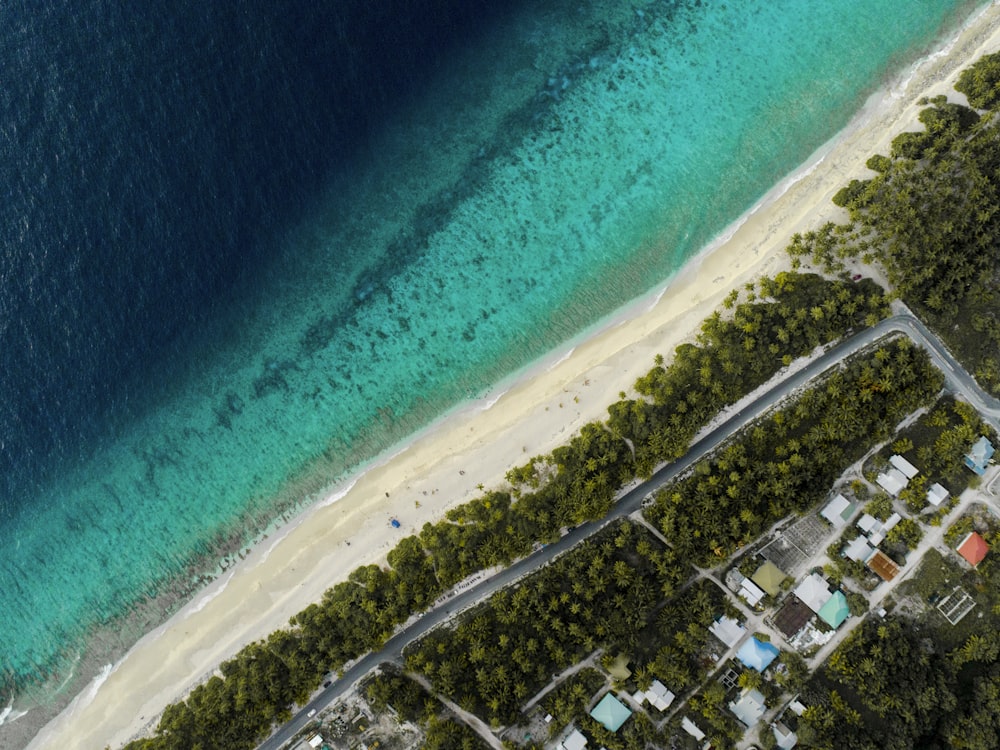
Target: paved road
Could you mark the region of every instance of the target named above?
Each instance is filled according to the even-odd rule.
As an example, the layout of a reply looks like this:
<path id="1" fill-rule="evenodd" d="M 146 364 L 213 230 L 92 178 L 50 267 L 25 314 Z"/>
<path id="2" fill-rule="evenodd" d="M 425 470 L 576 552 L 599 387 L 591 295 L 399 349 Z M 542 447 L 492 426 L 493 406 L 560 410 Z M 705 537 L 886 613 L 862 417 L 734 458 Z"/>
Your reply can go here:
<path id="1" fill-rule="evenodd" d="M 344 671 L 342 676 L 320 692 L 289 721 L 260 746 L 260 750 L 278 750 L 310 722 L 310 712 L 324 709 L 380 663 L 388 661 L 401 662 L 404 648 L 463 609 L 469 607 L 549 562 L 604 526 L 639 509 L 644 499 L 717 449 L 725 440 L 818 376 L 853 354 L 892 332 L 903 333 L 928 350 L 933 362 L 944 374 L 950 388 L 970 401 L 993 427 L 1000 432 L 1000 401 L 984 393 L 933 334 L 901 304 L 896 303 L 897 314 L 842 341 L 796 372 L 783 376 L 765 393 L 752 404 L 733 415 L 694 444 L 683 457 L 657 471 L 652 478 L 623 494 L 607 517 L 599 521 L 582 524 L 560 539 L 448 600 L 393 636 L 380 651 L 366 655 Z"/>

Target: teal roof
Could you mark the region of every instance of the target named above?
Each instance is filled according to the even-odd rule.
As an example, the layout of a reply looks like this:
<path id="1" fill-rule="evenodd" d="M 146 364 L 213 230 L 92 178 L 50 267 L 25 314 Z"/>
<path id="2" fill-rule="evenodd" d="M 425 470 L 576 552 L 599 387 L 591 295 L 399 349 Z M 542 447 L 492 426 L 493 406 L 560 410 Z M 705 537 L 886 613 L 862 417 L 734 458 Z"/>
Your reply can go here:
<path id="1" fill-rule="evenodd" d="M 836 591 L 833 595 L 823 606 L 817 614 L 821 619 L 835 629 L 846 620 L 850 613 L 845 595 L 840 591 Z"/>
<path id="2" fill-rule="evenodd" d="M 631 715 L 632 711 L 619 701 L 613 694 L 609 692 L 604 697 L 590 713 L 590 716 L 600 723 L 608 730 L 615 733 Z"/>

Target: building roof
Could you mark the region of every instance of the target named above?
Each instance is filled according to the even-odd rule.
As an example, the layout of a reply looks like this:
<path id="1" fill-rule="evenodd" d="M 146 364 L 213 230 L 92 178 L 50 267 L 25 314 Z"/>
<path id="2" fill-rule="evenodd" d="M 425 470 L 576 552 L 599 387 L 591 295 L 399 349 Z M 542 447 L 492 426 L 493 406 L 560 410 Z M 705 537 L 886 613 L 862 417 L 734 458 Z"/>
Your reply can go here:
<path id="1" fill-rule="evenodd" d="M 590 716 L 604 726 L 608 731 L 616 732 L 631 715 L 632 711 L 619 701 L 610 691 L 602 699 L 590 712 Z"/>
<path id="2" fill-rule="evenodd" d="M 930 504 L 936 507 L 940 505 L 950 494 L 948 490 L 938 483 L 934 483 L 928 490 L 927 495 L 927 499 Z"/>
<path id="3" fill-rule="evenodd" d="M 318 748 L 324 743 L 324 739 L 321 734 L 316 734 L 308 740 L 308 745 L 313 748 Z"/>
<path id="4" fill-rule="evenodd" d="M 586 747 L 588 740 L 578 729 L 574 729 L 572 733 L 561 743 L 562 750 L 582 750 Z"/>
<path id="5" fill-rule="evenodd" d="M 958 554 L 968 561 L 973 567 L 977 566 L 983 559 L 989 551 L 989 547 L 985 540 L 976 532 L 970 532 L 957 548 Z"/>
<path id="6" fill-rule="evenodd" d="M 984 475 L 986 467 L 995 451 L 991 443 L 985 436 L 981 436 L 964 457 L 964 463 L 978 475 Z"/>
<path id="7" fill-rule="evenodd" d="M 697 740 L 703 740 L 705 736 L 704 732 L 686 716 L 682 720 L 681 725 L 685 732 L 686 732 Z"/>
<path id="8" fill-rule="evenodd" d="M 774 626 L 787 638 L 791 638 L 802 629 L 815 614 L 812 610 L 793 593 L 785 601 L 782 607 L 774 617 Z"/>
<path id="9" fill-rule="evenodd" d="M 750 579 L 767 593 L 772 596 L 777 596 L 780 592 L 781 585 L 787 576 L 777 565 L 770 561 L 765 561 L 756 571 Z"/>
<path id="10" fill-rule="evenodd" d="M 823 605 L 829 600 L 832 595 L 824 578 L 817 573 L 813 573 L 807 577 L 795 588 L 794 593 L 800 599 L 815 612 L 819 612 Z"/>
<path id="11" fill-rule="evenodd" d="M 849 559 L 861 562 L 866 562 L 873 554 L 875 550 L 869 543 L 867 538 L 863 535 L 859 535 L 846 546 L 842 551 L 842 555 Z"/>
<path id="12" fill-rule="evenodd" d="M 901 455 L 895 454 L 889 460 L 892 466 L 898 470 L 909 480 L 916 476 L 920 471 Z"/>
<path id="13" fill-rule="evenodd" d="M 891 495 L 894 496 L 898 495 L 901 490 L 906 487 L 908 481 L 905 475 L 893 466 L 883 473 L 879 473 L 876 479 L 876 483 Z"/>
<path id="14" fill-rule="evenodd" d="M 856 524 L 864 533 L 869 534 L 876 528 L 879 526 L 879 521 L 873 516 L 865 512 L 858 520 Z"/>
<path id="15" fill-rule="evenodd" d="M 790 750 L 796 746 L 797 742 L 797 735 L 785 725 L 780 722 L 775 722 L 772 726 L 772 731 L 775 738 L 777 747 L 781 750 Z"/>
<path id="16" fill-rule="evenodd" d="M 765 595 L 765 592 L 750 579 L 744 579 L 741 584 L 739 595 L 751 606 L 756 606 Z"/>
<path id="17" fill-rule="evenodd" d="M 710 626 L 709 630 L 714 635 L 723 643 L 728 647 L 734 646 L 742 637 L 746 630 L 737 620 L 724 616 L 722 616 Z"/>
<path id="18" fill-rule="evenodd" d="M 884 580 L 888 582 L 894 579 L 900 570 L 898 565 L 882 551 L 878 550 L 865 562 L 867 566 Z"/>
<path id="19" fill-rule="evenodd" d="M 836 527 L 841 527 L 845 525 L 856 510 L 856 504 L 849 502 L 842 494 L 838 494 L 821 510 L 820 515 Z"/>
<path id="20" fill-rule="evenodd" d="M 755 637 L 751 637 L 743 645 L 736 654 L 736 658 L 746 666 L 763 672 L 779 654 L 779 649 L 770 643 L 763 643 Z"/>
<path id="21" fill-rule="evenodd" d="M 840 591 L 836 591 L 817 613 L 822 620 L 835 629 L 846 620 L 850 613 L 845 595 Z"/>
<path id="22" fill-rule="evenodd" d="M 664 684 L 658 680 L 654 680 L 650 688 L 646 690 L 645 696 L 655 708 L 661 711 L 666 710 L 672 703 L 675 697 L 674 693 L 666 688 Z"/>
<path id="23" fill-rule="evenodd" d="M 753 689 L 743 691 L 738 702 L 729 702 L 729 708 L 740 721 L 748 727 L 752 727 L 758 722 L 765 711 L 765 697 L 759 690 Z"/>

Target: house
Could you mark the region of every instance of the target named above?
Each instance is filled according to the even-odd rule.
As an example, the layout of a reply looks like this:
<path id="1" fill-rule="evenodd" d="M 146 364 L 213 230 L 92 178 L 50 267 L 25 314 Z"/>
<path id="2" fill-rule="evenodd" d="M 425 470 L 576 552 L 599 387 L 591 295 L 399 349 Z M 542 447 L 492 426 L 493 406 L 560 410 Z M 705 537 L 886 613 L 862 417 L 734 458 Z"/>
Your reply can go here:
<path id="1" fill-rule="evenodd" d="M 913 479 L 920 471 L 903 457 L 897 454 L 892 456 L 889 459 L 891 465 L 905 476 L 907 480 Z"/>
<path id="2" fill-rule="evenodd" d="M 686 717 L 684 717 L 681 723 L 682 729 L 697 740 L 700 741 L 705 738 L 705 734 L 699 727 Z"/>
<path id="3" fill-rule="evenodd" d="M 312 748 L 318 748 L 322 746 L 324 742 L 324 738 L 320 734 L 316 734 L 308 740 L 308 745 Z"/>
<path id="4" fill-rule="evenodd" d="M 746 630 L 737 620 L 724 616 L 722 616 L 710 626 L 709 630 L 714 635 L 724 644 L 728 647 L 733 647 L 743 636 Z"/>
<path id="5" fill-rule="evenodd" d="M 729 702 L 729 708 L 740 721 L 749 728 L 754 726 L 760 719 L 766 710 L 764 695 L 759 691 L 755 689 L 750 690 L 746 689 L 742 692 L 738 702 Z"/>
<path id="6" fill-rule="evenodd" d="M 750 579 L 744 578 L 739 591 L 739 595 L 751 606 L 755 608 L 765 595 L 765 592 Z"/>
<path id="7" fill-rule="evenodd" d="M 793 594 L 787 598 L 782 607 L 774 617 L 774 625 L 787 639 L 791 639 L 811 620 L 815 613 L 801 600 Z"/>
<path id="8" fill-rule="evenodd" d="M 928 489 L 927 496 L 928 503 L 936 508 L 949 497 L 950 492 L 939 483 L 935 483 Z"/>
<path id="9" fill-rule="evenodd" d="M 804 579 L 794 591 L 794 594 L 801 600 L 814 612 L 818 613 L 823 606 L 831 598 L 832 594 L 829 590 L 827 582 L 823 577 L 816 573 L 813 573 Z"/>
<path id="10" fill-rule="evenodd" d="M 856 510 L 856 504 L 848 501 L 842 494 L 838 494 L 821 510 L 820 515 L 835 527 L 839 528 L 846 525 Z"/>
<path id="11" fill-rule="evenodd" d="M 609 691 L 602 699 L 590 712 L 590 716 L 605 727 L 609 732 L 616 732 L 632 714 L 631 710 L 624 705 Z"/>
<path id="12" fill-rule="evenodd" d="M 959 545 L 955 551 L 974 567 L 975 567 L 984 559 L 989 550 L 989 547 L 985 540 L 976 532 L 970 532 Z"/>
<path id="13" fill-rule="evenodd" d="M 588 740 L 578 729 L 574 729 L 570 735 L 560 743 L 561 750 L 584 750 L 587 744 Z"/>
<path id="14" fill-rule="evenodd" d="M 655 708 L 661 711 L 665 711 L 673 702 L 675 695 L 669 690 L 658 680 L 654 680 L 650 688 L 646 690 L 644 695 Z"/>
<path id="15" fill-rule="evenodd" d="M 860 534 L 843 549 L 841 554 L 848 559 L 860 562 L 865 562 L 876 552 L 875 548 L 870 545 L 867 538 Z"/>
<path id="16" fill-rule="evenodd" d="M 884 540 L 886 534 L 899 523 L 901 517 L 898 513 L 894 513 L 887 518 L 884 522 L 877 519 L 869 514 L 864 513 L 857 523 L 857 525 L 868 537 L 870 544 L 876 546 Z"/>
<path id="17" fill-rule="evenodd" d="M 986 437 L 981 436 L 964 457 L 964 463 L 977 474 L 981 476 L 985 474 L 985 470 L 991 459 L 994 454 L 995 450 L 990 441 Z"/>
<path id="18" fill-rule="evenodd" d="M 776 722 L 772 724 L 772 732 L 776 741 L 776 746 L 782 750 L 790 750 L 796 746 L 797 742 L 797 735 L 781 722 Z"/>
<path id="19" fill-rule="evenodd" d="M 877 474 L 876 483 L 892 496 L 896 497 L 900 492 L 908 483 L 907 477 L 899 470 L 892 466 L 885 472 Z"/>
<path id="20" fill-rule="evenodd" d="M 725 578 L 725 582 L 728 589 L 734 593 L 737 593 L 740 589 L 742 583 L 746 578 L 735 566 L 728 571 Z"/>
<path id="21" fill-rule="evenodd" d="M 780 652 L 778 648 L 770 643 L 761 642 L 756 637 L 752 637 L 741 646 L 735 657 L 747 667 L 763 672 L 774 660 Z"/>
<path id="22" fill-rule="evenodd" d="M 758 568 L 751 578 L 752 581 L 769 595 L 775 598 L 780 592 L 783 581 L 787 578 L 786 574 L 771 561 L 767 561 Z"/>
<path id="23" fill-rule="evenodd" d="M 868 567 L 886 582 L 893 580 L 897 576 L 900 571 L 899 566 L 882 551 L 878 550 L 865 562 Z"/>
<path id="24" fill-rule="evenodd" d="M 836 591 L 817 613 L 822 620 L 835 629 L 846 620 L 850 613 L 845 595 L 840 591 Z"/>

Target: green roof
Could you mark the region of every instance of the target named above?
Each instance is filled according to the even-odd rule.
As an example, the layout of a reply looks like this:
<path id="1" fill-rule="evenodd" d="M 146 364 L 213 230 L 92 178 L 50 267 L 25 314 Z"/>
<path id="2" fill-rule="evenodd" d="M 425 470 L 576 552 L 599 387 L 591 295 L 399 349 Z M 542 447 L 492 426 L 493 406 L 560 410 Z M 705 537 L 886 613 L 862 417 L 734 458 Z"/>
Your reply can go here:
<path id="1" fill-rule="evenodd" d="M 787 576 L 772 561 L 767 561 L 759 567 L 752 577 L 751 580 L 772 597 L 777 596 L 780 592 L 780 587 L 782 583 Z"/>
<path id="2" fill-rule="evenodd" d="M 619 701 L 610 691 L 604 697 L 590 713 L 590 716 L 603 725 L 608 731 L 616 732 L 631 715 L 632 711 Z"/>
<path id="3" fill-rule="evenodd" d="M 823 606 L 817 614 L 820 618 L 832 627 L 836 628 L 846 620 L 850 613 L 845 595 L 841 591 L 837 591 L 833 595 Z"/>

